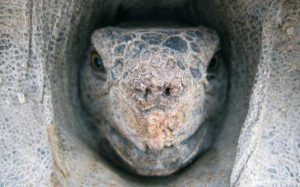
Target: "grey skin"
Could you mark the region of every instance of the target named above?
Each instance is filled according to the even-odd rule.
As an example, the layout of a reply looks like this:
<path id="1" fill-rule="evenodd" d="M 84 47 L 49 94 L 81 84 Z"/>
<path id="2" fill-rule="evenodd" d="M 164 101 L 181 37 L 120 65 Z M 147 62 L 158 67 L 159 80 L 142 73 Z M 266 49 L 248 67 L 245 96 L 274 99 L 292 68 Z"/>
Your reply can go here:
<path id="1" fill-rule="evenodd" d="M 41 0 L 33 1 L 1 0 L 0 7 L 0 128 L 0 186 L 130 186 L 230 186 L 234 187 L 263 186 L 300 186 L 300 150 L 300 132 L 299 128 L 300 116 L 300 67 L 299 63 L 300 45 L 300 4 L 299 0 L 267 0 L 261 1 L 239 0 L 211 0 L 207 1 L 173 0 L 168 1 L 144 0 L 112 1 L 102 0 L 61 0 L 57 1 Z M 93 141 L 82 129 L 85 125 L 77 96 L 78 90 L 78 65 L 87 49 L 86 43 L 96 23 L 101 27 L 108 24 L 115 24 L 114 17 L 119 11 L 119 7 L 130 9 L 129 16 L 136 17 L 142 13 L 149 14 L 161 11 L 176 10 L 176 13 L 191 10 L 194 14 L 186 19 L 196 21 L 196 24 L 206 23 L 218 31 L 222 40 L 222 49 L 229 63 L 228 67 L 230 87 L 224 120 L 221 125 L 220 132 L 216 137 L 211 151 L 204 155 L 187 170 L 173 178 L 151 181 L 118 173 L 98 158 L 93 150 L 80 139 L 81 135 L 86 135 L 88 140 Z"/>
<path id="2" fill-rule="evenodd" d="M 80 96 L 84 107 L 100 131 L 99 135 L 109 142 L 109 147 L 102 145 L 103 149 L 108 149 L 123 162 L 123 167 L 139 175 L 152 176 L 165 176 L 173 173 L 189 163 L 198 155 L 210 147 L 212 138 L 211 130 L 221 115 L 227 95 L 228 79 L 225 65 L 219 53 L 220 47 L 218 35 L 212 30 L 204 27 L 190 28 L 117 28 L 109 27 L 96 30 L 91 37 L 91 46 L 87 59 L 84 63 L 80 73 Z"/>

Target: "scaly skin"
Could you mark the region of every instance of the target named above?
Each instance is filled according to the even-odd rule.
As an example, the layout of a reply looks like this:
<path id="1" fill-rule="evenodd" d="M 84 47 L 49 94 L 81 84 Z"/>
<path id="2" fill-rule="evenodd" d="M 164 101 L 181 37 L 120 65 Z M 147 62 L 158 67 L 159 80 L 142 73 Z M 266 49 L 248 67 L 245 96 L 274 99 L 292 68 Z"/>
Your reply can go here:
<path id="1" fill-rule="evenodd" d="M 155 176 L 169 175 L 184 166 L 210 146 L 212 136 L 210 129 L 221 114 L 227 95 L 227 75 L 225 65 L 218 53 L 219 47 L 219 38 L 214 31 L 203 27 L 193 28 L 103 28 L 95 31 L 91 38 L 92 46 L 89 53 L 89 57 L 84 64 L 81 73 L 80 85 L 82 102 L 85 108 L 94 120 L 93 123 L 100 128 L 100 135 L 108 140 L 112 149 L 132 171 L 140 175 Z"/>
<path id="2" fill-rule="evenodd" d="M 152 186 L 230 186 L 234 187 L 263 186 L 300 186 L 300 166 L 299 161 L 300 131 L 299 127 L 300 113 L 299 75 L 300 71 L 299 59 L 300 49 L 300 0 L 228 0 L 224 1 L 216 0 L 199 1 L 177 0 L 167 1 L 147 0 L 113 1 L 97 0 L 61 0 L 57 1 L 39 0 L 35 1 L 23 0 L 0 0 L 0 133 L 0 186 Z M 116 172 L 94 155 L 95 151 L 90 147 L 94 139 L 85 130 L 86 125 L 77 96 L 78 82 L 78 65 L 87 49 L 86 42 L 96 25 L 102 27 L 137 18 L 154 15 L 159 18 L 162 12 L 166 12 L 173 17 L 179 17 L 197 24 L 205 23 L 218 31 L 222 40 L 222 49 L 228 61 L 230 89 L 226 106 L 226 113 L 219 132 L 214 141 L 213 150 L 198 160 L 187 170 L 179 175 L 161 180 L 146 180 Z M 190 10 L 194 15 L 181 15 Z M 87 140 L 82 142 L 82 135 Z"/>

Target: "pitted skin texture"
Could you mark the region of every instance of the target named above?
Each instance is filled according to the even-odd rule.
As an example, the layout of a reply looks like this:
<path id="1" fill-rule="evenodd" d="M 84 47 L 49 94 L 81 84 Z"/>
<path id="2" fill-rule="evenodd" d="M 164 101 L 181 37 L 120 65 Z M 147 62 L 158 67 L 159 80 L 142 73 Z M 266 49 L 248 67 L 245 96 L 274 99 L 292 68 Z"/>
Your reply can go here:
<path id="1" fill-rule="evenodd" d="M 164 1 L 152 0 L 128 0 L 124 1 L 114 0 L 61 0 L 57 1 L 41 0 L 34 1 L 24 0 L 0 0 L 0 133 L 0 186 L 120 186 L 129 187 L 152 186 L 230 186 L 234 187 L 263 186 L 300 186 L 300 131 L 299 127 L 300 115 L 300 56 L 300 0 L 200 0 L 169 0 Z M 179 16 L 198 25 L 204 23 L 217 30 L 222 40 L 222 51 L 228 61 L 228 67 L 230 87 L 224 118 L 215 139 L 211 151 L 206 153 L 186 170 L 177 175 L 160 180 L 131 177 L 121 172 L 117 172 L 96 156 L 91 146 L 94 140 L 89 133 L 85 132 L 86 127 L 78 96 L 78 65 L 87 49 L 87 42 L 93 29 L 107 25 L 114 25 L 119 22 L 153 15 L 160 18 L 159 13 L 170 12 L 172 18 Z M 189 10 L 193 15 L 181 15 Z M 87 140 L 82 142 L 82 135 Z"/>
<path id="2" fill-rule="evenodd" d="M 91 48 L 89 52 L 89 57 L 83 65 L 81 72 L 81 97 L 84 107 L 94 120 L 94 124 L 101 129 L 100 134 L 108 140 L 112 148 L 131 170 L 140 175 L 160 176 L 171 174 L 187 164 L 199 154 L 205 151 L 210 146 L 212 136 L 209 130 L 221 115 L 227 95 L 227 76 L 226 69 L 221 57 L 218 53 L 219 49 L 219 36 L 212 30 L 204 27 L 190 28 L 115 28 L 109 27 L 96 30 L 91 37 Z M 105 70 L 99 71 L 94 64 L 93 58 L 96 53 Z"/>

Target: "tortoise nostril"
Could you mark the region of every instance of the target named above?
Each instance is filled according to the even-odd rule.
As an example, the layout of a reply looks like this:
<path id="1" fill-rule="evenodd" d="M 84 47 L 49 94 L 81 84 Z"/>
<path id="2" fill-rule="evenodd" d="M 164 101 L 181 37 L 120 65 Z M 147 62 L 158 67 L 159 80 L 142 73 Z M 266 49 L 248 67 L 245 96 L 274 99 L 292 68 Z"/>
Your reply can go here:
<path id="1" fill-rule="evenodd" d="M 148 88 L 145 89 L 144 99 L 147 100 L 148 96 L 151 94 L 151 90 Z"/>
<path id="2" fill-rule="evenodd" d="M 171 92 L 171 88 L 169 87 L 168 86 L 165 90 L 164 94 L 167 96 L 170 96 Z"/>

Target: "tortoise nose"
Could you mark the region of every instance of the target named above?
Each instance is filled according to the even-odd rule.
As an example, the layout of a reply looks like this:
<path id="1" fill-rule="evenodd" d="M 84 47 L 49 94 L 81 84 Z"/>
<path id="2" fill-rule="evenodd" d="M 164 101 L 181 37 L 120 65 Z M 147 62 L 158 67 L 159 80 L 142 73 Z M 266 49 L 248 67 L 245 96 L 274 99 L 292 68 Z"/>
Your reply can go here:
<path id="1" fill-rule="evenodd" d="M 150 88 L 148 86 L 145 90 L 144 94 L 144 98 L 146 101 L 149 97 L 150 96 L 152 95 L 152 92 Z"/>
<path id="2" fill-rule="evenodd" d="M 137 96 L 142 100 L 146 101 L 150 99 L 152 97 L 156 98 L 161 97 L 167 97 L 171 96 L 172 88 L 168 86 L 163 88 L 161 87 L 153 87 L 149 86 L 144 89 L 143 90 L 139 88 L 135 88 L 134 91 L 136 95 Z"/>
<path id="3" fill-rule="evenodd" d="M 170 87 L 166 87 L 164 90 L 164 96 L 170 96 L 171 94 L 171 88 Z"/>

